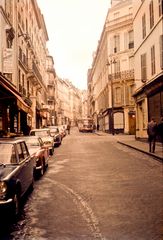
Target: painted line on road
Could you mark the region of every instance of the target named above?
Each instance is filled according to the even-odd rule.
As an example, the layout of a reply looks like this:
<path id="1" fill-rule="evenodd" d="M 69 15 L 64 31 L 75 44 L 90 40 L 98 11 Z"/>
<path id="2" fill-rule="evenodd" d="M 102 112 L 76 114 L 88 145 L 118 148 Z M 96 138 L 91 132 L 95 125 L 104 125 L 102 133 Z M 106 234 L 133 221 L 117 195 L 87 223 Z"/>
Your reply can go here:
<path id="1" fill-rule="evenodd" d="M 72 189 L 63 184 L 53 180 L 46 178 L 47 180 L 61 189 L 69 195 L 71 195 L 73 199 L 74 202 L 81 213 L 82 217 L 84 218 L 91 230 L 92 234 L 94 238 L 94 239 L 105 240 L 105 239 L 102 235 L 99 226 L 99 222 L 97 218 L 93 212 L 93 211 L 90 207 L 85 200 L 83 200 L 81 196 Z"/>

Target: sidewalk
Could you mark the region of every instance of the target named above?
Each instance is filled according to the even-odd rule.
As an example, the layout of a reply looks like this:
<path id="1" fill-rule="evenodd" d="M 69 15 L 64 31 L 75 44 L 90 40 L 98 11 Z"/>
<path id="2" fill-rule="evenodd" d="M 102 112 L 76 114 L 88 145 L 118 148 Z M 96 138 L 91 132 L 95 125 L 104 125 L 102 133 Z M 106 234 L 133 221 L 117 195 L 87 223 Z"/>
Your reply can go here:
<path id="1" fill-rule="evenodd" d="M 156 148 L 155 153 L 150 153 L 149 151 L 149 147 L 148 142 L 140 141 L 142 140 L 136 140 L 134 135 L 117 134 L 113 136 L 112 135 L 101 131 L 96 131 L 95 133 L 100 136 L 112 136 L 115 140 L 116 138 L 117 142 L 126 146 L 134 149 L 149 155 L 159 160 L 163 161 L 163 147 L 161 143 L 156 143 Z"/>

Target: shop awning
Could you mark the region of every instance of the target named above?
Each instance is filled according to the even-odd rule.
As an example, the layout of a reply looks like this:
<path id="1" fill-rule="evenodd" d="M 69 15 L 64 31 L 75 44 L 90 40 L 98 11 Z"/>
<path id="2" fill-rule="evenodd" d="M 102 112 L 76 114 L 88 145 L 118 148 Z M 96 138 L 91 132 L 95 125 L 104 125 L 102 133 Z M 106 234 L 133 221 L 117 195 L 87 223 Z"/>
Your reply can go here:
<path id="1" fill-rule="evenodd" d="M 33 115 L 33 113 L 31 109 L 24 101 L 17 90 L 13 87 L 15 86 L 12 86 L 12 83 L 9 83 L 9 81 L 1 75 L 0 78 L 0 85 L 8 91 L 12 96 L 13 97 L 15 98 L 17 102 L 17 106 L 23 111 L 30 114 L 31 115 Z"/>

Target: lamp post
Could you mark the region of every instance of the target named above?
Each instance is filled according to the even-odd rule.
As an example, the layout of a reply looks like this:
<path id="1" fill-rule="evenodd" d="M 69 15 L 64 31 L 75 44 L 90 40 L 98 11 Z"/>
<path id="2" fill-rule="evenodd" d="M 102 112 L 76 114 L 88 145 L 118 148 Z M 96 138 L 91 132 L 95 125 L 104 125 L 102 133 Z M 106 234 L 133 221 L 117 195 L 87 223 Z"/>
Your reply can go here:
<path id="1" fill-rule="evenodd" d="M 113 75 L 112 70 L 112 65 L 116 63 L 116 60 L 115 59 L 111 59 L 110 61 L 108 60 L 106 65 L 111 67 L 110 75 L 111 74 L 110 80 L 111 90 L 111 127 L 112 125 L 111 130 L 113 136 L 115 134 L 114 127 L 114 100 L 113 85 L 113 78 L 112 73 Z M 108 75 L 108 81 L 109 79 L 109 73 Z"/>

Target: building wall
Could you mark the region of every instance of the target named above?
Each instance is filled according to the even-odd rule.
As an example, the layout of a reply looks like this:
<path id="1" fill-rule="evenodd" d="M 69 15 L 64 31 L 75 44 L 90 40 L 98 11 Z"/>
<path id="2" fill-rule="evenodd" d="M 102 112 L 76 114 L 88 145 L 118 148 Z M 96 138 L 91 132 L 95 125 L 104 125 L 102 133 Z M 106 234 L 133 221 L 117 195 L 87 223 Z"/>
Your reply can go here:
<path id="1" fill-rule="evenodd" d="M 137 119 L 137 126 L 136 137 L 141 138 L 147 138 L 147 124 L 150 118 L 153 116 L 157 122 L 163 114 L 161 105 L 163 104 L 162 101 L 161 93 L 163 85 L 162 79 L 163 71 L 163 67 L 161 64 L 161 52 L 160 37 L 163 33 L 162 29 L 163 23 L 163 17 L 162 12 L 159 17 L 159 1 L 153 1 L 154 17 L 154 24 L 152 28 L 150 28 L 150 17 L 149 6 L 151 1 L 147 0 L 141 1 L 133 0 L 134 16 L 134 25 L 135 47 L 135 51 L 134 55 L 135 63 L 135 76 L 136 90 L 135 95 Z M 141 55 L 146 53 L 146 78 L 142 80 L 141 67 Z M 155 45 L 155 73 L 152 74 L 151 61 L 151 47 Z M 142 17 L 145 15 L 146 21 L 146 36 L 143 37 Z M 153 112 L 149 111 L 153 108 Z"/>
<path id="2" fill-rule="evenodd" d="M 134 45 L 133 39 L 129 38 L 129 34 L 133 32 L 132 17 L 132 1 L 128 0 L 129 1 L 117 1 L 117 4 L 114 3 L 111 8 L 108 12 L 101 36 L 96 52 L 94 55 L 92 66 L 91 73 L 89 73 L 89 86 L 91 86 L 91 94 L 92 96 L 88 98 L 90 99 L 92 98 L 91 107 L 93 110 L 92 114 L 94 117 L 96 122 L 100 121 L 101 129 L 110 132 L 113 127 L 112 118 L 112 110 L 114 114 L 115 125 L 115 129 L 118 129 L 120 125 L 125 133 L 130 133 L 130 125 L 129 123 L 130 117 L 129 113 L 134 112 L 134 103 L 130 92 L 134 85 L 133 64 L 133 43 Z M 115 36 L 118 36 L 118 46 L 115 47 Z M 132 42 L 132 46 L 128 47 Z M 121 98 L 117 97 L 121 95 Z M 116 92 L 119 91 L 119 94 Z"/>

